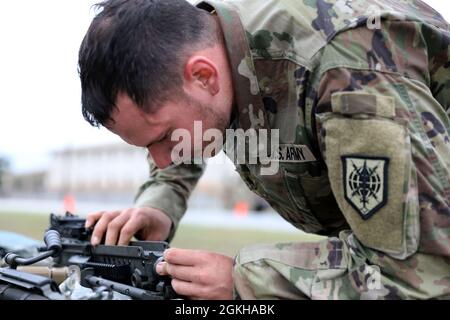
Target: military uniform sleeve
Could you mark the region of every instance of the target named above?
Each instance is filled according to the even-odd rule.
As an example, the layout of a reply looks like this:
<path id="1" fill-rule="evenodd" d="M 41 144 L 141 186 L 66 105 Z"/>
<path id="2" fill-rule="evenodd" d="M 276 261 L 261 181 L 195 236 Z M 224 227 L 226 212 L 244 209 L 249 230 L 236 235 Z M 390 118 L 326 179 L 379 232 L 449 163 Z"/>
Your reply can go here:
<path id="1" fill-rule="evenodd" d="M 205 165 L 183 164 L 165 169 L 158 169 L 153 162 L 149 159 L 150 175 L 149 180 L 144 183 L 139 189 L 135 199 L 135 207 L 150 207 L 160 210 L 170 217 L 172 221 L 172 226 L 168 240 L 172 239 L 178 226 L 180 220 L 186 211 L 188 198 L 204 171 Z"/>
<path id="2" fill-rule="evenodd" d="M 314 112 L 317 137 L 323 158 L 328 168 L 330 184 L 339 206 L 357 239 L 366 247 L 378 250 L 398 259 L 405 259 L 418 251 L 431 253 L 448 252 L 445 243 L 447 228 L 446 222 L 440 225 L 437 221 L 443 221 L 442 212 L 448 211 L 450 183 L 450 142 L 448 134 L 450 126 L 445 103 L 430 90 L 430 74 L 425 56 L 426 47 L 423 43 L 413 47 L 401 47 L 401 54 L 395 40 L 387 41 L 390 35 L 362 28 L 339 37 L 324 54 L 328 60 L 332 60 L 329 55 L 334 54 L 335 67 L 328 68 L 322 75 L 317 90 L 317 102 Z M 360 61 L 369 61 L 366 66 L 350 63 L 357 54 L 362 54 Z"/>

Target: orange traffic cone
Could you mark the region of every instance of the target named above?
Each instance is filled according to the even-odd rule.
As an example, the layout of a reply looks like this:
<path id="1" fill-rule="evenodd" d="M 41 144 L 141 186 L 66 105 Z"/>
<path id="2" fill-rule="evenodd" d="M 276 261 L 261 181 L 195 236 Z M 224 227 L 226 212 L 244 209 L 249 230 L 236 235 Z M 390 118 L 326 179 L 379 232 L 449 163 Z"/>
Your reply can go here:
<path id="1" fill-rule="evenodd" d="M 64 197 L 63 201 L 64 211 L 66 212 L 75 213 L 75 208 L 76 210 L 75 203 L 75 198 L 70 194 L 66 194 Z"/>
<path id="2" fill-rule="evenodd" d="M 243 201 L 238 201 L 240 202 L 236 202 L 235 206 L 233 211 L 235 216 L 242 217 L 244 217 L 248 215 L 249 211 L 249 205 L 247 202 Z"/>

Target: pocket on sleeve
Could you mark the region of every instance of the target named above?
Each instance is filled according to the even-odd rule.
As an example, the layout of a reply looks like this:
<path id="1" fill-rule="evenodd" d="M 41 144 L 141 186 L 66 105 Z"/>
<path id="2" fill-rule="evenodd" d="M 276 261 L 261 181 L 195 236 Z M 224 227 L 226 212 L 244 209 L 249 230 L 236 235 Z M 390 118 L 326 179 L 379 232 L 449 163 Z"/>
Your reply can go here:
<path id="1" fill-rule="evenodd" d="M 323 132 L 321 136 L 324 157 L 328 167 L 330 184 L 339 206 L 356 237 L 367 247 L 382 251 L 402 260 L 417 251 L 419 240 L 419 209 L 417 191 L 410 188 L 416 178 L 415 170 L 412 165 L 411 147 L 408 126 L 395 118 L 395 100 L 387 96 L 354 92 L 339 92 L 332 95 L 332 112 L 317 115 L 317 119 L 322 124 Z"/>

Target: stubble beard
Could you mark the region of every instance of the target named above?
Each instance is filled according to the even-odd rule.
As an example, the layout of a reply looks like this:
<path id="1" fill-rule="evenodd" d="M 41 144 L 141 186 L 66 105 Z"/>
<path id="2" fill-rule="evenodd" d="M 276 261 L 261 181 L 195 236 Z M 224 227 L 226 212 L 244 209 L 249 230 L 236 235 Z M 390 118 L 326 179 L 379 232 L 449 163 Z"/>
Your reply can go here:
<path id="1" fill-rule="evenodd" d="M 223 110 L 227 109 L 220 106 L 217 107 L 213 106 L 207 105 L 199 101 L 189 98 L 189 104 L 192 108 L 193 112 L 198 116 L 197 120 L 202 122 L 202 126 L 203 132 L 209 129 L 216 129 L 221 132 L 223 137 L 225 137 L 225 133 L 229 126 L 231 115 L 223 111 Z M 213 143 L 218 146 L 220 145 L 221 150 L 225 142 L 226 141 L 202 141 L 202 152 L 206 145 Z M 193 137 L 198 139 L 201 137 Z M 217 154 L 212 154 L 213 156 Z"/>

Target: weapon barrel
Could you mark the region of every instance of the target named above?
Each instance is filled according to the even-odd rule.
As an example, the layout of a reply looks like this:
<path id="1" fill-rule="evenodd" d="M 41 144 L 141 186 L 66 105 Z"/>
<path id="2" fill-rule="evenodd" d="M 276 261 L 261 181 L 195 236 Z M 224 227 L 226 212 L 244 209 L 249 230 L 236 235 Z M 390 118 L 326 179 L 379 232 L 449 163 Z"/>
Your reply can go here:
<path id="1" fill-rule="evenodd" d="M 128 296 L 134 299 L 143 300 L 162 300 L 163 298 L 162 296 L 155 293 L 138 288 L 126 285 L 105 279 L 99 277 L 91 276 L 86 276 L 85 281 L 94 288 L 100 287 L 102 286 L 106 287 L 111 290 L 116 291 L 120 293 Z"/>
<path id="2" fill-rule="evenodd" d="M 22 289 L 10 284 L 4 284 L 0 283 L 0 300 L 49 300 L 47 297 Z"/>

